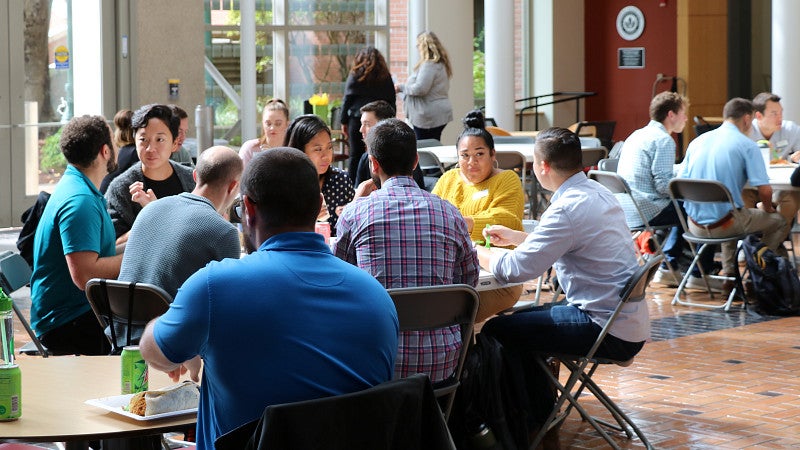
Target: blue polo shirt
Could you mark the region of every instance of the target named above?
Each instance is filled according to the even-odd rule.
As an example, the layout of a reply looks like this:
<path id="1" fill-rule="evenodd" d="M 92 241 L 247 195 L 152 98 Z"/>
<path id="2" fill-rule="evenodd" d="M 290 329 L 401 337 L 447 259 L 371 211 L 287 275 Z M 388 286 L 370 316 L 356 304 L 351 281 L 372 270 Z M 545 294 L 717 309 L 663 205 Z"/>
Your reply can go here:
<path id="1" fill-rule="evenodd" d="M 96 253 L 101 257 L 114 256 L 116 251 L 114 228 L 106 208 L 105 198 L 85 175 L 70 164 L 45 207 L 34 238 L 34 261 L 31 282 L 31 325 L 38 336 L 66 324 L 90 310 L 90 306 L 84 292 L 73 283 L 66 261 L 65 255 L 76 252 L 87 251 Z"/>
<path id="2" fill-rule="evenodd" d="M 259 417 L 268 405 L 319 398 L 359 391 L 392 379 L 397 350 L 399 329 L 395 307 L 385 288 L 367 272 L 335 257 L 321 235 L 311 232 L 288 232 L 272 236 L 263 243 L 258 251 L 243 258 L 211 262 L 193 275 L 182 285 L 168 311 L 154 322 L 153 337 L 167 359 L 177 364 L 200 354 L 204 362 L 197 426 L 197 449 L 212 449 L 216 438 L 240 425 Z"/>

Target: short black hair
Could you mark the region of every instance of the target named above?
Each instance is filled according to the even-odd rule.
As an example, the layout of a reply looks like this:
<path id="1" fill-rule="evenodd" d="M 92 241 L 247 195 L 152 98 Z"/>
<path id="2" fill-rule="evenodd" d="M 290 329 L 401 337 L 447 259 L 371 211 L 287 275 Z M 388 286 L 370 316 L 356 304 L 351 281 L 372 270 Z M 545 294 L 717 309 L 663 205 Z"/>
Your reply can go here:
<path id="1" fill-rule="evenodd" d="M 582 153 L 580 139 L 575 133 L 565 128 L 557 127 L 553 127 L 541 131 L 536 137 L 534 150 L 538 159 L 546 162 L 555 170 L 561 172 L 576 172 L 582 170 Z"/>
<path id="2" fill-rule="evenodd" d="M 391 104 L 384 100 L 375 100 L 377 101 L 370 102 L 361 107 L 360 110 L 361 113 L 367 112 L 371 112 L 377 117 L 378 121 L 396 117 L 396 112 L 395 107 L 391 105 Z"/>
<path id="3" fill-rule="evenodd" d="M 482 138 L 489 149 L 490 156 L 495 154 L 493 136 L 485 129 L 485 118 L 483 112 L 478 108 L 467 113 L 467 115 L 461 120 L 464 125 L 464 129 L 458 137 L 456 143 L 457 150 L 460 142 L 463 138 L 470 136 Z"/>
<path id="4" fill-rule="evenodd" d="M 331 132 L 328 126 L 319 116 L 312 114 L 308 114 L 299 116 L 293 120 L 287 129 L 284 146 L 291 147 L 303 151 L 305 146 L 320 132 L 324 131 L 330 136 Z"/>
<path id="5" fill-rule="evenodd" d="M 180 107 L 174 104 L 171 104 L 167 105 L 172 111 L 174 115 L 178 116 L 179 120 L 186 119 L 188 119 L 188 115 L 186 111 Z"/>
<path id="6" fill-rule="evenodd" d="M 731 99 L 724 105 L 723 114 L 724 119 L 732 119 L 737 120 L 748 114 L 752 115 L 754 111 L 754 106 L 752 101 L 744 98 L 737 97 Z"/>
<path id="7" fill-rule="evenodd" d="M 389 176 L 406 175 L 412 175 L 416 162 L 417 156 L 416 139 L 414 131 L 404 122 L 394 118 L 381 120 L 371 129 L 366 142 L 371 154 L 376 158 L 384 173 Z"/>
<path id="8" fill-rule="evenodd" d="M 320 210 L 320 185 L 316 167 L 305 153 L 294 148 L 278 147 L 260 153 L 252 159 L 245 169 L 241 181 L 241 193 L 255 203 L 258 214 L 266 229 L 278 229 L 286 227 L 313 227 Z"/>
<path id="9" fill-rule="evenodd" d="M 134 135 L 137 133 L 138 129 L 145 128 L 150 120 L 154 118 L 160 120 L 167 126 L 171 133 L 173 142 L 177 139 L 179 133 L 180 123 L 180 118 L 175 114 L 170 106 L 161 104 L 150 104 L 141 107 L 135 111 L 131 119 L 131 123 Z"/>
<path id="10" fill-rule="evenodd" d="M 752 101 L 753 105 L 755 111 L 763 114 L 766 108 L 767 102 L 771 101 L 777 103 L 781 101 L 781 97 L 773 93 L 767 92 L 763 92 L 756 95 Z"/>
<path id="11" fill-rule="evenodd" d="M 110 129 L 104 117 L 98 116 L 83 115 L 72 119 L 61 129 L 60 146 L 65 159 L 71 164 L 83 168 L 89 167 L 97 157 L 104 144 L 108 145 L 110 149 L 114 150 L 112 142 Z"/>

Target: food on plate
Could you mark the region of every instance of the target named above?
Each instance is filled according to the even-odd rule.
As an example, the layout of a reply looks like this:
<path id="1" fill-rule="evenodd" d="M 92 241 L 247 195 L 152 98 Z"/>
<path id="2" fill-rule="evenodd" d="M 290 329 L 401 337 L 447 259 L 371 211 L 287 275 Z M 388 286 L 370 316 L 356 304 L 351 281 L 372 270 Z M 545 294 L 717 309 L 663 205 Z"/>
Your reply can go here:
<path id="1" fill-rule="evenodd" d="M 198 385 L 190 381 L 184 381 L 184 382 L 157 390 L 151 390 L 137 393 L 133 395 L 128 406 L 128 412 L 142 416 L 147 416 L 190 409 L 198 407 L 199 401 L 199 392 Z"/>
<path id="2" fill-rule="evenodd" d="M 784 165 L 789 164 L 789 161 L 783 158 L 778 158 L 780 159 L 774 159 L 770 160 L 770 164 L 773 165 Z"/>

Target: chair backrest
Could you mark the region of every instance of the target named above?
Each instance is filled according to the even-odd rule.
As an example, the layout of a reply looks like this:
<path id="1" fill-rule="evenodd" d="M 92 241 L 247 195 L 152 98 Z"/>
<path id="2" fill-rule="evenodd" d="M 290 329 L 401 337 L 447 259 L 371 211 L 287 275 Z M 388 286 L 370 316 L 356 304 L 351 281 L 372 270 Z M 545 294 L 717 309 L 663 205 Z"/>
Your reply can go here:
<path id="1" fill-rule="evenodd" d="M 507 170 L 513 170 L 519 175 L 524 189 L 526 181 L 525 177 L 526 173 L 526 159 L 522 152 L 505 150 L 495 150 L 495 158 L 500 169 Z"/>
<path id="2" fill-rule="evenodd" d="M 475 318 L 479 303 L 479 296 L 473 287 L 462 284 L 426 287 L 397 288 L 387 290 L 394 301 L 397 312 L 401 331 L 417 331 L 434 330 L 456 325 L 460 325 L 462 345 L 460 350 L 456 368 L 451 378 L 437 384 L 436 394 L 444 404 L 442 410 L 446 419 L 449 415 L 461 375 L 468 348 L 472 340 Z"/>
<path id="3" fill-rule="evenodd" d="M 449 450 L 455 448 L 446 423 L 439 409 L 428 377 L 422 373 L 401 379 L 389 381 L 358 392 L 311 400 L 267 406 L 260 418 L 243 425 L 219 437 L 214 444 L 216 450 L 282 449 L 287 450 L 321 448 L 334 450 L 416 448 Z"/>
<path id="4" fill-rule="evenodd" d="M 620 300 L 586 357 L 589 359 L 593 358 L 597 350 L 613 325 L 626 303 L 642 301 L 645 297 L 646 289 L 659 267 L 664 257 L 660 255 L 647 260 L 644 265 L 638 266 L 636 270 L 622 288 L 619 295 Z"/>
<path id="5" fill-rule="evenodd" d="M 582 163 L 583 167 L 593 167 L 597 166 L 598 162 L 602 159 L 606 158 L 608 152 L 606 148 L 602 147 L 596 148 L 582 148 Z"/>
<path id="6" fill-rule="evenodd" d="M 644 227 L 646 228 L 650 228 L 650 226 L 646 216 L 635 199 L 629 186 L 625 179 L 615 172 L 612 172 L 600 170 L 590 170 L 587 175 L 591 179 L 596 181 L 605 187 L 614 194 L 626 194 L 637 211 Z"/>
<path id="7" fill-rule="evenodd" d="M 613 136 L 616 124 L 616 121 L 582 121 L 577 124 L 575 132 L 576 134 L 581 135 L 581 128 L 594 127 L 594 132 L 592 135 L 600 139 L 602 145 L 607 149 L 611 149 L 613 146 Z"/>
<path id="8" fill-rule="evenodd" d="M 418 151 L 419 161 L 418 163 L 420 168 L 425 176 L 432 176 L 437 177 L 443 174 L 444 170 L 442 165 L 436 154 L 428 150 L 420 149 Z"/>
<path id="9" fill-rule="evenodd" d="M 24 286 L 30 283 L 31 275 L 31 269 L 27 262 L 19 254 L 8 251 L 0 253 L 0 287 L 2 287 L 5 293 L 9 295 Z"/>
<path id="10" fill-rule="evenodd" d="M 494 136 L 511 136 L 510 132 L 502 128 L 495 126 L 486 126 L 485 128 L 487 132 Z"/>
<path id="11" fill-rule="evenodd" d="M 694 128 L 696 136 L 698 136 L 704 133 L 718 128 L 721 124 L 712 124 L 708 122 L 701 116 L 694 116 L 694 121 L 695 123 Z"/>
<path id="12" fill-rule="evenodd" d="M 493 136 L 493 138 L 495 145 L 502 144 L 526 144 L 535 145 L 535 138 L 531 136 L 503 136 L 499 135 L 497 136 Z"/>
<path id="13" fill-rule="evenodd" d="M 602 171 L 617 172 L 619 160 L 618 158 L 605 158 L 598 161 L 598 169 Z"/>
<path id="14" fill-rule="evenodd" d="M 430 147 L 437 147 L 442 145 L 442 144 L 439 140 L 431 138 L 432 139 L 423 139 L 417 140 L 416 144 L 418 149 Z"/>
<path id="15" fill-rule="evenodd" d="M 113 354 L 121 351 L 124 345 L 131 345 L 132 326 L 142 326 L 147 324 L 150 320 L 159 316 L 167 311 L 172 300 L 171 296 L 161 288 L 150 284 L 93 278 L 87 282 L 85 291 L 91 307 L 101 326 L 110 328 L 110 339 Z M 115 322 L 125 324 L 127 328 L 125 339 L 121 341 L 116 336 Z"/>
<path id="16" fill-rule="evenodd" d="M 686 178 L 675 178 L 670 181 L 669 186 L 670 196 L 676 209 L 679 218 L 684 231 L 688 232 L 688 225 L 678 201 L 700 203 L 730 203 L 732 211 L 736 207 L 729 190 L 725 185 L 720 182 L 713 180 L 692 179 Z"/>
<path id="17" fill-rule="evenodd" d="M 615 142 L 613 146 L 609 151 L 609 153 L 608 157 L 611 158 L 619 158 L 621 153 L 622 148 L 624 144 L 624 140 L 620 140 L 620 141 Z"/>

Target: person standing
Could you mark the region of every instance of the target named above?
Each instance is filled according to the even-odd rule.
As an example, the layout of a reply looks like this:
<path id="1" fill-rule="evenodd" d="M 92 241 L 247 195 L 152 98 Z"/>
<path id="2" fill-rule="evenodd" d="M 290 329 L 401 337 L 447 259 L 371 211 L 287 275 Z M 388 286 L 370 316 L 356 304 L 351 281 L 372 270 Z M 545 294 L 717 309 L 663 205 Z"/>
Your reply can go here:
<path id="1" fill-rule="evenodd" d="M 241 190 L 244 212 L 243 224 L 258 251 L 242 258 L 212 262 L 187 280 L 166 313 L 148 324 L 140 342 L 142 355 L 152 368 L 169 373 L 175 381 L 187 370 L 193 380 L 198 381 L 202 361 L 203 377 L 197 423 L 197 449 L 213 449 L 215 439 L 241 425 L 260 417 L 266 406 L 319 398 L 359 391 L 390 380 L 397 349 L 399 326 L 394 303 L 384 288 L 369 274 L 334 257 L 321 235 L 314 232 L 321 199 L 316 168 L 307 156 L 295 149 L 275 148 L 253 159 L 242 176 Z"/>
<path id="2" fill-rule="evenodd" d="M 427 31 L 418 35 L 416 42 L 420 59 L 414 68 L 414 72 L 407 80 L 405 84 L 396 84 L 395 91 L 402 94 L 405 112 L 413 127 L 417 139 L 434 139 L 441 140 L 442 131 L 449 122 L 453 120 L 452 106 L 448 96 L 452 70 L 447 52 L 434 32 Z"/>
<path id="3" fill-rule="evenodd" d="M 365 152 L 364 136 L 360 133 L 361 123 L 361 107 L 371 102 L 381 100 L 385 101 L 394 108 L 396 103 L 396 95 L 391 75 L 383 55 L 375 47 L 367 46 L 356 54 L 351 70 L 347 78 L 341 111 L 341 128 L 342 132 L 349 142 L 349 168 L 348 172 L 351 180 L 355 180 L 357 176 L 357 169 L 361 157 Z"/>
<path id="4" fill-rule="evenodd" d="M 418 159 L 413 129 L 398 119 L 386 119 L 373 126 L 366 138 L 372 175 L 380 180 L 380 189 L 357 199 L 345 207 L 337 226 L 338 239 L 334 245 L 335 255 L 373 275 L 386 289 L 403 287 L 432 286 L 463 283 L 472 286 L 477 284 L 479 272 L 476 256 L 464 220 L 455 206 L 418 187 L 411 175 Z M 462 345 L 459 326 L 435 330 L 402 333 L 395 370 L 396 378 L 416 373 L 426 373 L 435 382 L 447 379 L 455 369 L 459 350 Z"/>
<path id="5" fill-rule="evenodd" d="M 110 345 L 86 298 L 84 291 L 86 282 L 92 278 L 117 278 L 122 258 L 115 245 L 114 227 L 106 207 L 106 201 L 98 189 L 103 177 L 114 170 L 117 160 L 110 129 L 103 117 L 86 115 L 74 118 L 64 126 L 60 140 L 61 150 L 69 165 L 45 207 L 34 237 L 33 270 L 31 281 L 31 325 L 42 342 L 53 354 L 73 354 L 102 355 L 110 352 Z"/>

